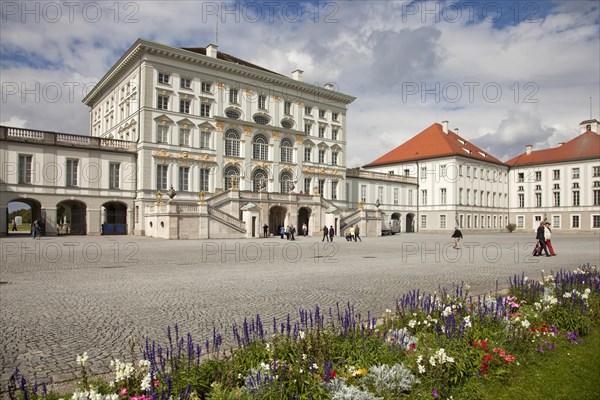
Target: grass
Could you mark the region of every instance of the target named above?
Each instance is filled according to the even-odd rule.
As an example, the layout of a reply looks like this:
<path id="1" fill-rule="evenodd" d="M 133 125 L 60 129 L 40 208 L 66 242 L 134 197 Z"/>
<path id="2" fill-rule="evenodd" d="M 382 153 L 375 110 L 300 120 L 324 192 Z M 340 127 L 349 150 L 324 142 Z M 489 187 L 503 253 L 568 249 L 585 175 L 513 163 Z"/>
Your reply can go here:
<path id="1" fill-rule="evenodd" d="M 554 399 L 559 400 L 600 400 L 600 324 L 596 322 L 591 332 L 583 338 L 583 343 L 569 346 L 559 346 L 554 350 L 531 356 L 526 365 L 521 365 L 514 378 L 503 382 L 478 378 L 473 378 L 452 396 L 456 399 L 505 400 L 519 399 L 524 400 Z"/>

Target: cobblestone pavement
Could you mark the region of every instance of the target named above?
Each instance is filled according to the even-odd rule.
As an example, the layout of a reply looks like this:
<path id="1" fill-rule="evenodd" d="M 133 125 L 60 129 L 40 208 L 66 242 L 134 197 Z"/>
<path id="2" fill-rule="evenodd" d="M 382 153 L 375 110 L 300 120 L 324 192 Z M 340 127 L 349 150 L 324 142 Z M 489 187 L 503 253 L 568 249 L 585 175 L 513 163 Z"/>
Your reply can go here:
<path id="1" fill-rule="evenodd" d="M 264 322 L 286 317 L 289 312 L 295 319 L 299 308 L 335 307 L 336 302 L 351 302 L 363 316 L 368 309 L 378 316 L 387 308 L 393 309 L 398 296 L 414 289 L 432 291 L 463 281 L 471 285 L 471 294 L 486 293 L 507 286 L 507 277 L 524 272 L 528 277 L 539 278 L 541 270 L 573 269 L 585 263 L 597 264 L 600 259 L 600 236 L 591 234 L 553 234 L 553 241 L 558 257 L 530 257 L 535 234 L 479 234 L 466 237 L 460 251 L 453 249 L 449 234 L 406 234 L 377 238 L 365 238 L 356 244 L 337 237 L 334 243 L 321 242 L 320 238 L 302 237 L 293 242 L 276 238 L 248 240 L 172 241 L 133 236 L 93 237 L 46 237 L 35 241 L 27 237 L 1 238 L 0 243 L 0 343 L 1 384 L 3 388 L 16 364 L 28 377 L 55 382 L 75 379 L 75 355 L 88 351 L 93 373 L 108 373 L 110 357 L 129 358 L 129 338 L 150 338 L 166 342 L 166 326 L 178 323 L 181 333 L 191 332 L 196 339 L 212 338 L 213 325 L 223 333 L 225 340 L 231 337 L 231 323 L 260 314 Z"/>

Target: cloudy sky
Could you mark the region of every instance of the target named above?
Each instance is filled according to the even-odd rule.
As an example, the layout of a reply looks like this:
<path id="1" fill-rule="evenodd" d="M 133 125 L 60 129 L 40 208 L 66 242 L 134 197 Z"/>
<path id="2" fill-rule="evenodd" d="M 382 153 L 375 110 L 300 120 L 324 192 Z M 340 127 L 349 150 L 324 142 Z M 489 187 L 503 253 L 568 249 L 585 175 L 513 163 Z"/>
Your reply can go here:
<path id="1" fill-rule="evenodd" d="M 522 152 L 527 143 L 539 149 L 567 141 L 579 133 L 579 122 L 590 117 L 590 97 L 592 97 L 592 118 L 600 118 L 600 3 L 596 1 L 514 1 L 420 2 L 398 1 L 247 2 L 155 1 L 1 1 L 0 66 L 2 89 L 0 124 L 88 135 L 88 111 L 80 100 L 138 37 L 178 47 L 203 47 L 216 41 L 217 18 L 219 50 L 289 76 L 297 68 L 304 70 L 304 81 L 320 84 L 334 82 L 341 92 L 358 97 L 348 110 L 348 167 L 367 164 L 435 122 L 450 120 L 449 128 L 460 128 L 459 134 L 504 161 Z"/>

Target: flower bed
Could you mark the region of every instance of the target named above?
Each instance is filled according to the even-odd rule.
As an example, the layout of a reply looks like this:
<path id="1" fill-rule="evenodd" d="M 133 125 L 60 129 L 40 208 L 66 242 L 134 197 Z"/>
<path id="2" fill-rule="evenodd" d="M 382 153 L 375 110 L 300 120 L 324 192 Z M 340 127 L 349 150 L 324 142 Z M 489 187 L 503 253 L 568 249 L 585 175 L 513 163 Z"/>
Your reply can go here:
<path id="1" fill-rule="evenodd" d="M 296 321 L 289 315 L 284 321 L 272 320 L 268 330 L 259 315 L 231 328 L 237 348 L 223 350 L 221 333 L 214 331 L 212 340 L 197 343 L 189 334 L 181 336 L 178 325 L 167 330 L 168 343 L 161 344 L 147 338 L 143 344 L 141 360 L 111 360 L 114 378 L 108 383 L 88 378 L 87 354 L 78 355 L 76 361 L 81 368 L 82 378 L 79 389 L 65 398 L 102 400 L 196 399 L 346 399 L 447 398 L 473 377 L 502 380 L 517 375 L 523 362 L 562 346 L 580 345 L 600 313 L 600 274 L 597 268 L 588 265 L 571 272 L 561 271 L 546 275 L 543 270 L 541 282 L 521 275 L 511 278 L 507 295 L 470 296 L 466 284 L 431 294 L 414 291 L 398 299 L 395 311 L 387 310 L 382 318 L 357 316 L 351 304 L 324 311 L 317 307 L 313 310 L 301 310 Z M 58 396 L 47 393 L 45 384 L 30 383 L 16 369 L 7 389 L 10 398 L 35 399 Z"/>

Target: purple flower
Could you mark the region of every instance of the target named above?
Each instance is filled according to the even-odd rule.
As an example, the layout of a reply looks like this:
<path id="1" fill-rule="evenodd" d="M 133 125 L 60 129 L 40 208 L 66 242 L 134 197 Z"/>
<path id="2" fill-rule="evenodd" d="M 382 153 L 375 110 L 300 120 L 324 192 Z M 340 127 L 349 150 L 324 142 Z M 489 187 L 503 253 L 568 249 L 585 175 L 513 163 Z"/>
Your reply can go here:
<path id="1" fill-rule="evenodd" d="M 432 394 L 434 399 L 438 399 L 439 398 L 439 394 L 438 394 L 437 390 L 433 389 L 432 392 Z"/>

